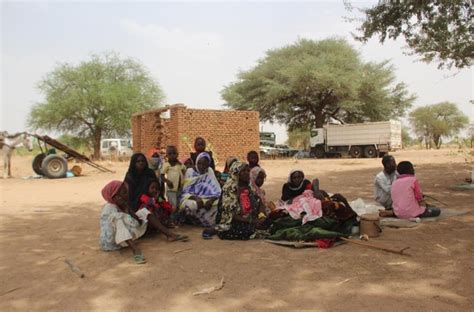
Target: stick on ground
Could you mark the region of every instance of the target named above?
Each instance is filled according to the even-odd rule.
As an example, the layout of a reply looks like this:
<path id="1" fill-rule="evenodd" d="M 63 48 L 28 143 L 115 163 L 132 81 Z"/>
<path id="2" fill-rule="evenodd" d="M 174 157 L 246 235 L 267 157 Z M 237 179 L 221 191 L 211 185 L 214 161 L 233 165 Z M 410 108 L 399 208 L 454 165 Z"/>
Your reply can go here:
<path id="1" fill-rule="evenodd" d="M 84 278 L 85 276 L 85 275 L 70 259 L 66 259 L 64 262 L 68 265 L 72 272 L 76 273 L 80 278 Z"/>
<path id="2" fill-rule="evenodd" d="M 408 255 L 403 253 L 406 250 L 410 248 L 411 247 L 407 247 L 400 249 L 394 249 L 382 246 L 376 245 L 374 245 L 370 243 L 364 243 L 349 239 L 342 237 L 339 238 L 343 240 L 345 240 L 344 241 L 358 245 L 381 250 L 388 252 L 394 253 L 402 255 Z"/>

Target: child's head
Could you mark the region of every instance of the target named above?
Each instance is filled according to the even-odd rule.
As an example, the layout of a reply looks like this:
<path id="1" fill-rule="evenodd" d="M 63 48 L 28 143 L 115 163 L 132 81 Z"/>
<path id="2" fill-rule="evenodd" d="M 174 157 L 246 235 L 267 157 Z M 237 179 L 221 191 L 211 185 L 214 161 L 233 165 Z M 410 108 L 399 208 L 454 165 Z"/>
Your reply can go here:
<path id="1" fill-rule="evenodd" d="M 169 161 L 173 162 L 177 161 L 178 157 L 178 152 L 176 147 L 174 146 L 168 146 L 166 149 L 166 153 L 168 160 Z"/>
<path id="2" fill-rule="evenodd" d="M 247 155 L 247 160 L 250 166 L 252 166 L 252 167 L 258 164 L 259 160 L 259 156 L 257 152 L 255 151 L 249 151 Z"/>
<path id="3" fill-rule="evenodd" d="M 249 165 L 244 163 L 240 168 L 239 174 L 238 178 L 240 183 L 243 183 L 248 184 L 250 181 L 250 170 Z"/>
<path id="4" fill-rule="evenodd" d="M 291 173 L 290 174 L 289 181 L 292 187 L 299 187 L 302 183 L 304 179 L 304 174 L 303 172 L 299 170 L 296 170 Z"/>
<path id="5" fill-rule="evenodd" d="M 128 200 L 128 188 L 127 184 L 121 181 L 120 181 L 115 180 L 110 182 L 103 188 L 101 192 L 103 197 L 107 202 L 121 206 L 127 202 Z"/>
<path id="6" fill-rule="evenodd" d="M 403 161 L 399 163 L 397 167 L 397 170 L 400 175 L 405 174 L 409 174 L 414 175 L 415 173 L 414 167 L 412 163 L 408 161 Z"/>
<path id="7" fill-rule="evenodd" d="M 160 184 L 158 180 L 156 179 L 151 179 L 149 182 L 147 191 L 148 195 L 152 197 L 156 197 L 159 195 L 160 191 Z"/>
<path id="8" fill-rule="evenodd" d="M 195 140 L 194 144 L 194 148 L 197 153 L 200 153 L 205 151 L 206 147 L 206 143 L 205 139 L 201 137 L 197 137 Z"/>

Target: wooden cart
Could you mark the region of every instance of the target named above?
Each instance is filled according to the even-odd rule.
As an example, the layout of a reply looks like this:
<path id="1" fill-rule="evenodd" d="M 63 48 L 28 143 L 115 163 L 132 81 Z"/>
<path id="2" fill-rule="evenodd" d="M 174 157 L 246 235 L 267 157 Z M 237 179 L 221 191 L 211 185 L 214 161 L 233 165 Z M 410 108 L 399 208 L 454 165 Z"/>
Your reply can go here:
<path id="1" fill-rule="evenodd" d="M 114 172 L 92 161 L 84 155 L 48 136 L 32 135 L 34 137 L 38 140 L 38 144 L 42 153 L 35 156 L 32 166 L 35 173 L 54 179 L 66 177 L 68 166 L 67 160 L 73 158 L 78 161 L 87 164 L 100 171 L 113 173 Z M 48 153 L 50 149 L 48 145 L 55 148 L 55 149 L 63 152 L 67 155 L 63 156 L 52 153 Z"/>

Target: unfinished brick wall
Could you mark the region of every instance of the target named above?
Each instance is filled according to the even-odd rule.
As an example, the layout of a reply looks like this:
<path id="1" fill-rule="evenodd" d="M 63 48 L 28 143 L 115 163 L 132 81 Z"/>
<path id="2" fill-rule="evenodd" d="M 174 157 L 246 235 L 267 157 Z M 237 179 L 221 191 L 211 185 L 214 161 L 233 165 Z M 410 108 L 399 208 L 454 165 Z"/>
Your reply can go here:
<path id="1" fill-rule="evenodd" d="M 203 109 L 189 109 L 181 103 L 163 108 L 132 115 L 132 124 L 133 146 L 135 152 L 143 152 L 148 154 L 153 149 L 163 150 L 168 145 L 176 145 L 180 154 L 180 159 L 188 155 L 193 149 L 194 139 L 198 136 L 205 137 L 207 144 L 207 149 L 212 150 L 219 169 L 223 167 L 226 159 L 230 156 L 236 156 L 244 160 L 248 151 L 253 150 L 259 151 L 259 113 L 254 111 L 211 110 Z M 166 119 L 159 116 L 168 109 L 170 118 Z"/>

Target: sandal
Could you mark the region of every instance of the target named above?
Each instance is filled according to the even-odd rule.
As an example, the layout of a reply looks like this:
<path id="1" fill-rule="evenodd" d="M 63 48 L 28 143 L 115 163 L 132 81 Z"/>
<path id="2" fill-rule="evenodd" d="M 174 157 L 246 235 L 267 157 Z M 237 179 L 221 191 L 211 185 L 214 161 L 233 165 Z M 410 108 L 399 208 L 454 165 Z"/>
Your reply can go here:
<path id="1" fill-rule="evenodd" d="M 145 264 L 146 262 L 145 258 L 143 254 L 136 254 L 138 255 L 134 255 L 133 258 L 136 264 Z"/>
<path id="2" fill-rule="evenodd" d="M 189 241 L 189 237 L 186 235 L 178 234 L 173 238 L 168 240 L 172 242 L 175 241 L 187 242 Z"/>

